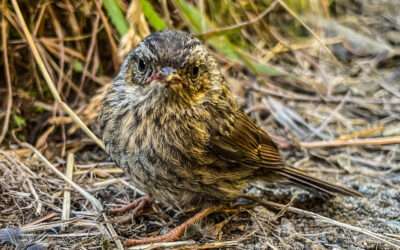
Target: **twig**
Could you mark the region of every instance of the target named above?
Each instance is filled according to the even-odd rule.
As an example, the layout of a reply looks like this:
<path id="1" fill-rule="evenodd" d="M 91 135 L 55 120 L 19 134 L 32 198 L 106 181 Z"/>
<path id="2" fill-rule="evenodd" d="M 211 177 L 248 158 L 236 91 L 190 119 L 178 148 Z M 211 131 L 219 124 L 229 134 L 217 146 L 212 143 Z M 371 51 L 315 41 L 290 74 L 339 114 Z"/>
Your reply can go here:
<path id="1" fill-rule="evenodd" d="M 228 249 L 232 248 L 233 249 L 238 247 L 238 241 L 226 241 L 224 242 L 218 242 L 206 243 L 202 245 L 196 246 L 198 245 L 192 246 L 185 246 L 177 248 L 176 249 L 182 250 L 189 249 L 193 250 L 202 249 L 214 249 L 212 248 L 223 249 L 228 248 Z M 152 249 L 151 247 L 150 249 Z"/>
<path id="2" fill-rule="evenodd" d="M 276 4 L 278 4 L 280 0 L 275 0 L 274 2 L 270 4 L 270 6 L 259 15 L 253 19 L 245 22 L 240 23 L 226 27 L 215 29 L 201 34 L 198 36 L 201 36 L 205 38 L 208 38 L 216 35 L 222 32 L 231 30 L 247 26 L 255 23 L 262 19 L 262 18 L 270 12 L 275 8 Z"/>
<path id="3" fill-rule="evenodd" d="M 64 220 L 68 220 L 70 216 L 71 200 L 71 193 L 68 189 L 70 188 L 70 185 L 67 185 L 66 190 L 64 190 L 63 198 L 63 205 L 61 219 Z M 69 153 L 67 157 L 66 172 L 66 174 L 65 174 L 68 179 L 72 181 L 74 162 L 74 155 L 73 153 Z M 64 226 L 61 226 L 61 232 L 65 231 L 66 227 L 66 225 L 62 225 Z"/>
<path id="4" fill-rule="evenodd" d="M 93 184 L 93 187 L 99 187 L 106 186 L 114 184 L 120 183 L 128 188 L 132 189 L 135 192 L 133 196 L 136 196 L 136 193 L 138 193 L 141 195 L 145 195 L 145 193 L 141 191 L 134 186 L 129 183 L 126 181 L 120 178 L 112 178 L 114 179 L 109 179 L 101 182 L 97 182 Z"/>
<path id="5" fill-rule="evenodd" d="M 65 48 L 63 39 L 64 37 L 61 25 L 51 5 L 48 6 L 48 11 L 52 19 L 53 27 L 54 25 L 54 30 L 58 38 L 60 39 L 59 44 L 60 48 L 59 55 L 59 64 L 60 66 L 58 70 L 58 78 L 56 86 L 57 86 L 57 91 L 58 93 L 62 92 L 63 87 L 64 83 L 63 78 L 64 74 L 65 58 Z M 61 156 L 63 157 L 65 155 L 66 145 L 66 141 L 65 126 L 63 123 L 61 126 L 61 131 L 63 142 L 61 150 Z M 56 117 L 57 113 L 59 113 L 59 115 L 63 117 L 64 113 L 57 102 L 55 102 L 54 105 L 53 117 Z M 43 138 L 47 138 L 47 135 L 46 137 Z"/>
<path id="6" fill-rule="evenodd" d="M 6 78 L 7 86 L 7 105 L 5 117 L 2 130 L 0 136 L 0 145 L 3 140 L 8 130 L 9 121 L 11 112 L 12 102 L 12 92 L 11 79 L 10 75 L 8 58 L 7 45 L 7 23 L 5 19 L 6 9 L 6 5 L 7 1 L 3 0 L 2 3 L 2 10 L 3 10 L 1 27 L 2 33 L 3 54 L 4 60 L 4 69 Z"/>
<path id="7" fill-rule="evenodd" d="M 351 93 L 349 90 L 341 102 L 336 107 L 332 113 L 321 123 L 319 127 L 308 136 L 306 140 L 308 141 L 314 138 L 316 132 L 318 132 L 318 133 L 325 129 L 325 128 L 331 120 L 342 108 L 346 102 Z"/>
<path id="8" fill-rule="evenodd" d="M 56 89 L 52 80 L 45 66 L 36 46 L 34 42 L 23 17 L 20 9 L 18 4 L 16 0 L 11 0 L 12 4 L 17 15 L 21 26 L 23 30 L 34 57 L 38 65 L 49 88 L 52 94 L 56 101 L 60 103 L 61 106 L 66 112 L 83 131 L 103 149 L 105 149 L 103 142 L 90 130 L 74 112 L 67 104 L 63 102 L 59 94 Z"/>
<path id="9" fill-rule="evenodd" d="M 261 198 L 254 196 L 246 195 L 241 196 L 247 199 L 253 200 L 262 204 L 266 206 L 280 209 L 285 208 L 286 210 L 297 214 L 314 218 L 330 224 L 345 228 L 353 231 L 367 235 L 397 248 L 400 248 L 400 244 L 397 245 L 387 240 L 392 240 L 398 242 L 398 240 L 389 237 L 381 234 L 375 233 L 366 229 L 354 226 L 334 220 L 323 216 L 316 213 L 311 212 L 297 208 L 291 207 L 287 207 L 281 204 L 265 200 Z"/>
<path id="10" fill-rule="evenodd" d="M 24 227 L 32 226 L 40 223 L 44 221 L 46 221 L 59 215 L 57 214 L 59 213 L 53 212 L 51 213 L 50 213 L 43 217 L 29 223 L 24 225 Z"/>
<path id="11" fill-rule="evenodd" d="M 200 10 L 201 20 L 201 32 L 204 32 L 206 28 L 205 17 L 205 11 L 204 0 L 199 0 L 198 3 L 198 9 Z"/>
<path id="12" fill-rule="evenodd" d="M 326 97 L 312 96 L 301 94 L 286 93 L 281 91 L 276 91 L 255 85 L 253 85 L 248 89 L 262 93 L 278 97 L 283 99 L 290 100 L 306 101 L 315 102 L 328 102 L 339 103 L 343 100 L 343 96 L 332 96 Z M 373 98 L 348 97 L 347 103 L 353 103 L 358 104 L 362 103 L 381 104 L 400 104 L 400 98 L 383 99 Z"/>
<path id="13" fill-rule="evenodd" d="M 35 200 L 37 203 L 36 215 L 40 215 L 42 211 L 43 203 L 41 202 L 37 193 L 30 178 L 27 178 L 27 182 L 30 190 L 35 199 Z"/>
<path id="14" fill-rule="evenodd" d="M 121 62 L 120 58 L 118 56 L 118 49 L 116 44 L 114 40 L 112 35 L 112 31 L 106 17 L 103 12 L 101 7 L 102 5 L 102 1 L 95 0 L 94 2 L 99 13 L 105 28 L 107 36 L 108 36 L 108 40 L 110 43 L 111 48 L 112 50 L 112 54 L 111 52 L 114 68 L 115 72 L 117 72 L 120 66 Z"/>
<path id="15" fill-rule="evenodd" d="M 287 204 L 282 207 L 278 213 L 274 216 L 273 220 L 276 221 L 276 220 L 284 215 L 288 209 L 289 208 L 293 205 L 297 197 L 297 193 L 295 193 L 291 198 L 291 200 Z"/>
<path id="16" fill-rule="evenodd" d="M 344 140 L 324 141 L 304 142 L 300 142 L 300 145 L 305 148 L 327 147 L 353 146 L 375 145 L 399 144 L 400 144 L 400 136 L 393 136 L 395 137 L 390 137 L 370 138 L 354 140 Z"/>
<path id="17" fill-rule="evenodd" d="M 192 240 L 187 240 L 189 241 L 182 241 L 168 242 L 164 242 L 149 244 L 134 246 L 127 249 L 134 250 L 148 249 L 159 248 L 168 248 L 180 246 L 185 245 L 194 245 L 196 242 Z"/>
<path id="18" fill-rule="evenodd" d="M 384 79 L 380 80 L 378 80 L 378 82 L 382 88 L 383 88 L 394 95 L 400 98 L 400 92 L 394 87 L 387 83 L 386 83 Z"/>
<path id="19" fill-rule="evenodd" d="M 97 228 L 101 231 L 101 223 L 100 223 L 96 221 L 82 219 L 76 218 L 74 218 L 67 221 L 54 221 L 46 223 L 34 224 L 35 225 L 30 224 L 24 225 L 19 228 L 21 232 L 35 232 L 39 231 L 48 230 L 54 228 L 60 227 L 64 225 L 70 225 L 92 227 Z"/>
<path id="20" fill-rule="evenodd" d="M 81 93 L 86 77 L 86 73 L 88 70 L 93 54 L 97 39 L 97 32 L 99 24 L 100 18 L 100 17 L 97 13 L 95 20 L 93 24 L 93 29 L 90 43 L 88 51 L 86 56 L 85 61 L 84 70 L 83 68 L 81 79 L 80 78 L 79 90 Z M 76 104 L 79 99 L 78 95 L 75 99 L 74 104 Z"/>
<path id="21" fill-rule="evenodd" d="M 169 29 L 173 28 L 173 24 L 171 19 L 170 16 L 171 16 L 169 11 L 168 9 L 168 5 L 167 0 L 161 0 L 160 3 L 163 11 L 163 15 L 164 19 L 166 22 Z M 203 20 L 202 21 L 203 23 Z"/>
<path id="22" fill-rule="evenodd" d="M 335 139 L 339 140 L 346 140 L 355 139 L 363 137 L 367 137 L 377 133 L 382 132 L 383 129 L 384 131 L 385 126 L 381 124 L 382 125 L 375 126 L 371 128 L 364 129 L 360 131 L 358 131 L 348 134 L 342 135 L 338 138 Z"/>
<path id="23" fill-rule="evenodd" d="M 58 57 L 58 51 L 61 51 L 62 47 L 56 43 L 63 40 L 59 39 L 44 38 L 40 38 L 36 39 L 36 41 L 40 41 L 46 48 L 48 50 L 53 54 Z M 79 52 L 71 48 L 65 47 L 64 48 L 65 56 L 65 60 L 70 63 L 72 64 L 75 60 L 74 58 L 84 61 L 87 60 L 85 56 Z M 64 42 L 67 39 L 63 39 Z"/>

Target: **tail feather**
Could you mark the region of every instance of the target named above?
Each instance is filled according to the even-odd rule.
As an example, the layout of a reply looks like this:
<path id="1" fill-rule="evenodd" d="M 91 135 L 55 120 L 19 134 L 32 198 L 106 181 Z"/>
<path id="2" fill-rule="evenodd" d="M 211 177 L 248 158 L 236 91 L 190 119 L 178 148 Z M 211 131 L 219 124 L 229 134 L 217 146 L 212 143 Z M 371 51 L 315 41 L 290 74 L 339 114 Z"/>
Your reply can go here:
<path id="1" fill-rule="evenodd" d="M 287 166 L 287 167 L 280 169 L 280 175 L 285 177 L 289 180 L 302 186 L 306 188 L 310 188 L 332 196 L 336 196 L 336 194 L 339 194 L 351 196 L 357 196 L 359 197 L 363 195 L 354 190 L 334 184 L 325 181 L 314 177 L 307 174 L 299 170 L 292 167 Z"/>

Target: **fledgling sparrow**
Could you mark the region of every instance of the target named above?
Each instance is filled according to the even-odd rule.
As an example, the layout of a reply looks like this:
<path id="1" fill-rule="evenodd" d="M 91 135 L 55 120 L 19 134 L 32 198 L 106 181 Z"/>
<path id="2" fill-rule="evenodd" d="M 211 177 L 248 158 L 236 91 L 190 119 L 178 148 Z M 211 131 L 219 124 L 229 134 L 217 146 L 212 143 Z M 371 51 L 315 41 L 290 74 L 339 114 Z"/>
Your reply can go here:
<path id="1" fill-rule="evenodd" d="M 106 95 L 100 117 L 102 136 L 107 151 L 111 157 L 124 171 L 138 188 L 157 200 L 184 210 L 194 208 L 198 209 L 217 204 L 232 202 L 242 195 L 245 188 L 251 183 L 258 180 L 270 182 L 286 179 L 293 183 L 327 194 L 360 195 L 356 191 L 318 179 L 287 165 L 282 159 L 276 145 L 267 134 L 246 115 L 238 106 L 220 72 L 216 61 L 197 38 L 182 31 L 162 30 L 151 34 L 141 41 L 125 58 L 110 90 Z"/>

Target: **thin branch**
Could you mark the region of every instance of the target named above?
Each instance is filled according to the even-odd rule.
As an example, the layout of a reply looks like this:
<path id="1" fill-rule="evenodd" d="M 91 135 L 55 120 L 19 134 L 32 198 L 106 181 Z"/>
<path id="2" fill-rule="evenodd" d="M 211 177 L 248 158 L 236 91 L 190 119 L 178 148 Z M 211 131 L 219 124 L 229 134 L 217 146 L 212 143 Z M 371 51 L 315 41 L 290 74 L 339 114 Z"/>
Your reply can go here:
<path id="1" fill-rule="evenodd" d="M 63 198 L 63 205 L 61 219 L 64 220 L 69 220 L 70 216 L 71 204 L 71 193 L 68 189 L 70 188 L 70 185 L 67 185 L 67 189 L 64 191 Z M 66 172 L 65 174 L 68 179 L 72 181 L 74 164 L 74 155 L 73 153 L 69 153 L 67 157 Z M 66 224 L 65 226 L 61 226 L 61 232 L 64 232 L 66 228 Z"/>
<path id="2" fill-rule="evenodd" d="M 112 35 L 112 31 L 106 17 L 103 12 L 101 7 L 102 5 L 102 1 L 95 0 L 94 2 L 99 13 L 105 28 L 108 39 L 109 42 L 111 47 L 112 53 L 111 52 L 114 68 L 114 69 L 116 73 L 119 69 L 121 62 L 120 58 L 118 56 L 118 49 L 116 44 L 114 40 Z"/>
<path id="3" fill-rule="evenodd" d="M 235 29 L 244 27 L 255 23 L 261 20 L 261 19 L 275 8 L 276 4 L 278 4 L 279 0 L 275 0 L 274 2 L 270 4 L 270 6 L 259 15 L 255 18 L 251 20 L 233 25 L 227 27 L 219 28 L 203 33 L 199 35 L 200 37 L 209 38 L 213 36 L 218 35 L 219 33 Z"/>
<path id="4" fill-rule="evenodd" d="M 324 141 L 304 142 L 300 142 L 300 145 L 305 148 L 327 147 L 353 146 L 375 145 L 400 144 L 400 136 L 395 136 L 393 137 L 389 137 L 371 138 L 352 140 L 344 140 Z"/>
<path id="5" fill-rule="evenodd" d="M 89 48 L 86 56 L 85 61 L 84 70 L 83 68 L 81 79 L 80 78 L 79 90 L 81 93 L 86 77 L 86 73 L 88 70 L 93 54 L 97 39 L 97 36 L 96 36 L 99 24 L 100 18 L 100 17 L 97 13 L 95 20 L 93 24 L 93 28 L 92 35 Z M 76 104 L 79 99 L 78 95 L 75 99 L 73 106 Z"/>
<path id="6" fill-rule="evenodd" d="M 328 124 L 332 119 L 343 107 L 351 93 L 349 90 L 347 93 L 340 103 L 336 107 L 332 113 L 321 123 L 319 127 L 308 136 L 306 140 L 308 141 L 313 139 L 317 131 L 318 133 L 322 131 L 323 131 Z"/>

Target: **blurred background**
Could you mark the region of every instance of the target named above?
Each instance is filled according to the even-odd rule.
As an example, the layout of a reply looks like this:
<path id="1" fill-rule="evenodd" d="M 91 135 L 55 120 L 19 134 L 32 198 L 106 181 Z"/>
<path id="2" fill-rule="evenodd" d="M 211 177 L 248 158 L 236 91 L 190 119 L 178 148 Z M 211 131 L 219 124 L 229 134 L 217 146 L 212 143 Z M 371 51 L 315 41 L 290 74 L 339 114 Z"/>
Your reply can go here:
<path id="1" fill-rule="evenodd" d="M 184 30 L 199 37 L 218 61 L 222 72 L 241 107 L 274 138 L 286 159 L 295 166 L 353 188 L 364 194 L 366 198 L 354 200 L 343 198 L 340 202 L 314 205 L 306 192 L 298 195 L 299 206 L 306 208 L 312 207 L 323 214 L 341 220 L 351 217 L 349 221 L 373 231 L 399 236 L 400 230 L 400 146 L 400 52 L 400 4 L 398 0 L 247 0 L 190 1 L 186 0 L 109 0 L 13 1 L 1 0 L 0 119 L 0 198 L 0 228 L 24 225 L 57 210 L 61 205 L 65 184 L 32 155 L 32 150 L 20 144 L 26 141 L 38 150 L 61 171 L 65 172 L 66 156 L 73 153 L 76 163 L 73 178 L 104 203 L 127 202 L 135 197 L 134 189 L 120 183 L 97 184 L 123 177 L 120 170 L 115 168 L 101 148 L 78 126 L 76 122 L 54 98 L 54 89 L 71 110 L 97 135 L 98 131 L 97 118 L 103 98 L 125 55 L 144 37 L 154 31 L 168 28 Z M 267 223 L 265 217 L 257 225 L 257 211 L 252 214 L 242 215 L 235 219 L 222 239 L 237 242 L 231 247 L 246 246 L 255 247 L 267 244 L 272 248 L 337 247 L 374 248 L 382 246 L 379 240 L 350 234 L 338 228 L 318 229 L 318 224 L 295 216 Z M 142 236 L 159 228 L 156 224 L 141 231 L 127 226 L 133 219 L 123 221 L 117 231 L 118 235 L 131 236 L 133 231 Z M 287 201 L 295 191 L 288 189 L 276 190 L 258 187 L 278 200 Z M 82 197 L 76 192 L 71 205 L 77 211 L 88 209 L 82 202 Z M 101 231 L 83 245 L 90 246 L 103 244 Z M 39 173 L 40 178 L 18 168 L 22 164 Z M 63 246 L 68 248 L 77 243 L 63 238 Z M 244 237 L 247 241 L 236 240 L 251 231 L 257 232 L 252 236 Z M 203 236 L 203 243 L 215 240 L 214 236 Z M 38 200 L 47 205 L 38 211 Z M 47 244 L 54 244 L 54 238 L 48 237 Z M 24 185 L 30 177 L 32 187 Z M 48 220 L 59 221 L 58 214 Z M 29 44 L 27 32 L 34 42 Z M 242 224 L 247 225 L 245 229 L 236 226 Z M 261 228 L 270 228 L 269 234 Z M 43 72 L 47 72 L 49 79 L 45 78 Z M 42 190 L 33 194 L 34 189 Z"/>

